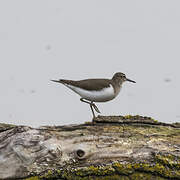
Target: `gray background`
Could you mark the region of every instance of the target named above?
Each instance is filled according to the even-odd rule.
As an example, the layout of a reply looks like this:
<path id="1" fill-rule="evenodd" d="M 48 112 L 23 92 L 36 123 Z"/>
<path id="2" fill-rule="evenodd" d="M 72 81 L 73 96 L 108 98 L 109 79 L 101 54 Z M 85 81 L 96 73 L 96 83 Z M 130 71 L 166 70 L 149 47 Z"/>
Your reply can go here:
<path id="1" fill-rule="evenodd" d="M 180 105 L 179 96 L 180 89 L 179 78 L 180 74 L 179 70 L 180 52 L 180 1 L 176 0 L 141 0 L 137 1 L 133 0 L 88 0 L 65 1 L 55 0 L 10 0 L 0 0 L 0 122 L 7 123 L 21 124 L 34 126 L 47 125 L 57 125 L 90 121 L 92 116 L 89 106 L 79 101 L 79 97 L 64 86 L 50 82 L 50 79 L 58 79 L 60 78 L 76 80 L 90 78 L 111 78 L 115 72 L 123 72 L 130 78 L 138 82 L 136 84 L 130 83 L 125 83 L 120 94 L 115 100 L 105 103 L 98 104 L 99 109 L 101 110 L 103 115 L 126 115 L 126 114 L 151 116 L 158 120 L 166 122 L 171 122 L 180 121 L 180 114 L 179 109 Z"/>

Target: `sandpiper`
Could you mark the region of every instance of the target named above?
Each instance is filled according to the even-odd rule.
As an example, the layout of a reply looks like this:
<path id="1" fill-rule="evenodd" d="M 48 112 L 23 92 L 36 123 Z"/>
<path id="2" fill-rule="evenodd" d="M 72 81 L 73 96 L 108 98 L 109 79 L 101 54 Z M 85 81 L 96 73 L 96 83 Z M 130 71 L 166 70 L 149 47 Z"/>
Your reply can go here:
<path id="1" fill-rule="evenodd" d="M 98 108 L 95 104 L 94 102 L 104 102 L 109 101 L 115 98 L 119 93 L 122 86 L 123 82 L 127 81 L 135 83 L 135 81 L 128 79 L 124 73 L 118 72 L 117 74 L 116 72 L 112 78 L 113 79 L 90 79 L 80 80 L 78 81 L 61 79 L 57 80 L 52 80 L 50 81 L 61 83 L 69 88 L 81 96 L 80 100 L 83 102 L 88 103 L 90 106 L 91 110 L 93 114 L 93 118 L 95 118 L 95 114 L 93 108 L 94 108 L 96 112 L 100 113 L 99 109 Z"/>

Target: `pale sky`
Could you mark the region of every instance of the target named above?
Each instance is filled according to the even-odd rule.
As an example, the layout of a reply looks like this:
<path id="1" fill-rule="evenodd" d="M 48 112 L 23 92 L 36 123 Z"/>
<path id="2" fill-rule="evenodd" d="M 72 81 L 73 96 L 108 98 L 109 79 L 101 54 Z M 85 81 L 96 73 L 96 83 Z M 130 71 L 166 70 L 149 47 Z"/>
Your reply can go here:
<path id="1" fill-rule="evenodd" d="M 92 115 L 88 105 L 79 101 L 80 97 L 73 92 L 62 85 L 51 82 L 50 79 L 70 79 L 77 80 L 91 78 L 111 78 L 115 72 L 121 72 L 125 73 L 127 77 L 136 81 L 136 84 L 129 83 L 125 83 L 119 95 L 115 100 L 105 103 L 99 103 L 97 104 L 103 115 L 128 115 L 126 114 L 150 116 L 160 121 L 169 122 L 180 122 L 180 104 L 179 100 L 180 82 L 180 1 L 176 0 L 151 0 L 147 1 L 141 0 L 75 0 L 67 0 L 63 1 L 59 0 L 15 0 L 0 0 L 0 119 L 1 123 L 9 123 L 33 126 L 50 125 L 57 125 L 77 123 L 82 123 L 86 121 L 91 121 Z"/>

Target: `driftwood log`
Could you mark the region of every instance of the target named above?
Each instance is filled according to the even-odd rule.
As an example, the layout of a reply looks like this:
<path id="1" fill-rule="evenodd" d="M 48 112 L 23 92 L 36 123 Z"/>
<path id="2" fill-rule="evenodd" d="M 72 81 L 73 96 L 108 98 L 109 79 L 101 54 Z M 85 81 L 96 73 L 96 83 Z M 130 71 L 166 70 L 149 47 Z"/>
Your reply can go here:
<path id="1" fill-rule="evenodd" d="M 4 124 L 0 124 L 0 179 L 26 179 L 30 180 L 47 179 L 88 180 L 87 179 L 125 180 L 144 179 L 146 180 L 155 179 L 161 180 L 166 179 L 180 179 L 180 123 L 169 124 L 158 122 L 149 117 L 135 116 L 98 116 L 93 122 L 77 125 L 55 126 L 45 126 L 38 128 L 34 128 L 23 126 L 17 126 Z"/>

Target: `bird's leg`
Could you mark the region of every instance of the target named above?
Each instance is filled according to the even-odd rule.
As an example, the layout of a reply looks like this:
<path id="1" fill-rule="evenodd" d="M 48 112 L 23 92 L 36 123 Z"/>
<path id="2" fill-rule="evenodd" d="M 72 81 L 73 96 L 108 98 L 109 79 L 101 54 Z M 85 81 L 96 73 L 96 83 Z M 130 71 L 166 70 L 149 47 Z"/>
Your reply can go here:
<path id="1" fill-rule="evenodd" d="M 95 111 L 96 109 L 96 112 L 100 113 L 99 109 L 98 108 L 95 104 L 95 102 L 94 104 L 92 100 L 91 102 L 84 100 L 83 98 L 79 99 L 83 102 L 93 105 L 91 106 L 94 107 Z"/>
<path id="2" fill-rule="evenodd" d="M 100 112 L 96 105 L 91 101 L 92 102 L 87 101 L 82 98 L 80 100 L 83 102 L 87 103 L 88 104 L 89 104 L 93 114 L 93 117 L 95 117 L 95 114 L 93 108 L 97 111 L 96 112 L 100 113 Z"/>
<path id="3" fill-rule="evenodd" d="M 93 114 L 93 118 L 95 118 L 95 114 L 93 108 L 93 103 L 85 100 L 82 98 L 80 98 L 81 101 L 86 103 L 90 105 L 91 110 Z"/>
<path id="4" fill-rule="evenodd" d="M 82 98 L 80 98 L 81 101 L 87 103 L 87 104 L 91 104 L 91 102 L 87 101 Z"/>
<path id="5" fill-rule="evenodd" d="M 96 111 L 96 112 L 100 113 L 100 112 L 97 106 L 92 102 L 91 101 L 92 105 Z"/>
<path id="6" fill-rule="evenodd" d="M 95 117 L 95 115 L 92 104 L 90 102 L 90 107 L 93 114 L 93 120 Z"/>

